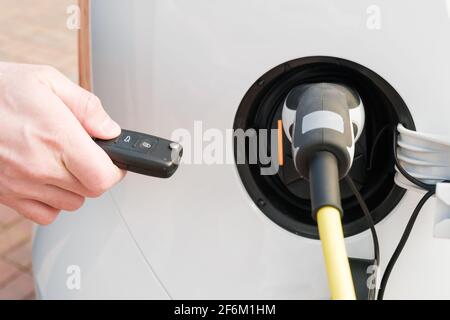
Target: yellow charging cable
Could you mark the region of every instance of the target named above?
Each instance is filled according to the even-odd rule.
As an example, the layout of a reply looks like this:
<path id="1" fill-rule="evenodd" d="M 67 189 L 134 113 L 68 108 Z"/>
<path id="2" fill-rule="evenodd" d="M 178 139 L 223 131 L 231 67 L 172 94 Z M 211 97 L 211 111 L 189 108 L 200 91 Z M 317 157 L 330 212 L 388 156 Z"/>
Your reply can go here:
<path id="1" fill-rule="evenodd" d="M 355 300 L 356 298 L 349 262 L 345 246 L 343 231 L 340 212 L 336 208 L 329 206 L 324 206 L 317 211 L 317 220 L 320 238 L 322 243 L 323 253 L 325 260 L 326 268 L 331 295 L 331 299 L 336 300 Z"/>

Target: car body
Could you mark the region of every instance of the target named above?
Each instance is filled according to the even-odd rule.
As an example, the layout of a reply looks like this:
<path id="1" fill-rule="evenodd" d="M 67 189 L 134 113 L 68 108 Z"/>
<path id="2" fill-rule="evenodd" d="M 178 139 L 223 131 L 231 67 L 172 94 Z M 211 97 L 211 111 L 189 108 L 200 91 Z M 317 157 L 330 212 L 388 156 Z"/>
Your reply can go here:
<path id="1" fill-rule="evenodd" d="M 308 56 L 333 56 L 353 61 L 375 71 L 396 89 L 407 105 L 418 130 L 449 136 L 450 100 L 450 43 L 448 39 L 450 24 L 445 1 L 391 1 L 375 6 L 366 1 L 237 1 L 97 0 L 90 3 L 92 77 L 93 91 L 99 96 L 110 115 L 124 128 L 170 138 L 176 129 L 186 129 L 191 135 L 191 145 L 209 143 L 203 135 L 206 130 L 216 128 L 222 132 L 232 127 L 238 107 L 249 88 L 266 72 L 286 61 Z M 121 183 L 99 198 L 91 199 L 76 213 L 63 213 L 51 226 L 39 227 L 34 240 L 33 269 L 39 297 L 46 299 L 327 299 L 329 295 L 320 242 L 289 232 L 264 215 L 248 194 L 233 163 L 216 164 L 196 163 L 194 154 L 185 153 L 185 160 L 191 159 L 191 163 L 182 164 L 173 177 L 166 180 L 129 173 Z M 423 209 L 406 247 L 393 272 L 386 293 L 386 298 L 450 298 L 450 276 L 450 241 L 433 236 L 435 201 L 431 200 Z M 376 225 L 381 244 L 381 272 L 396 247 L 407 221 L 421 194 L 415 190 L 407 192 L 389 215 Z M 366 230 L 345 239 L 349 256 L 371 259 L 373 252 L 370 232 Z M 80 277 L 79 286 L 69 286 L 75 269 Z M 379 12 L 381 25 L 373 27 L 371 17 Z"/>

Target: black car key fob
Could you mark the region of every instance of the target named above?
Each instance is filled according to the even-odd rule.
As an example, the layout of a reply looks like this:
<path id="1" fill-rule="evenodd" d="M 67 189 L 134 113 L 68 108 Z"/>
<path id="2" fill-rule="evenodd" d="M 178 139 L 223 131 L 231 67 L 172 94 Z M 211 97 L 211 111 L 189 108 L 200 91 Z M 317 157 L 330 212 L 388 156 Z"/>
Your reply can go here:
<path id="1" fill-rule="evenodd" d="M 182 146 L 178 143 L 154 136 L 138 132 L 127 130 L 122 130 L 121 134 L 116 138 L 109 140 L 93 139 L 108 155 L 117 166 L 122 169 L 133 172 L 150 176 L 165 178 L 171 177 L 177 169 L 182 155 Z"/>

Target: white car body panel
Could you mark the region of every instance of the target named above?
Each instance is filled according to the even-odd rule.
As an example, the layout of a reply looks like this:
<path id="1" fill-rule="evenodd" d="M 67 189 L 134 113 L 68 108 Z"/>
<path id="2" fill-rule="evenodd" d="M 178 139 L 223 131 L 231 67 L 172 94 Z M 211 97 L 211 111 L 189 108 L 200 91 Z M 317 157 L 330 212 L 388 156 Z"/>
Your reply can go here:
<path id="1" fill-rule="evenodd" d="M 243 96 L 254 82 L 268 70 L 288 60 L 308 56 L 321 55 L 341 57 L 363 65 L 378 73 L 397 90 L 408 106 L 418 130 L 435 134 L 450 135 L 450 42 L 448 38 L 450 23 L 445 1 L 384 1 L 380 3 L 382 20 L 381 30 L 371 30 L 366 27 L 368 1 L 242 1 L 94 0 L 91 5 L 93 86 L 108 112 L 125 128 L 170 138 L 174 129 L 183 128 L 193 131 L 194 121 L 203 120 L 203 128 L 231 129 L 236 111 Z M 234 165 L 184 164 L 171 179 L 165 180 L 130 174 L 110 192 L 100 198 L 91 200 L 76 213 L 63 213 L 55 224 L 38 229 L 34 245 L 34 273 L 41 298 L 69 298 L 282 299 L 325 299 L 329 297 L 320 242 L 294 235 L 274 224 L 254 205 L 243 186 Z M 433 238 L 435 198 L 424 206 L 404 251 L 391 276 L 384 298 L 450 298 L 450 268 L 450 240 Z M 377 227 L 381 243 L 382 272 L 398 241 L 409 217 L 421 195 L 409 190 L 397 207 Z M 351 257 L 372 258 L 373 251 L 370 233 L 366 231 L 345 240 Z M 79 265 L 82 272 L 80 291 L 67 289 L 68 265 Z"/>

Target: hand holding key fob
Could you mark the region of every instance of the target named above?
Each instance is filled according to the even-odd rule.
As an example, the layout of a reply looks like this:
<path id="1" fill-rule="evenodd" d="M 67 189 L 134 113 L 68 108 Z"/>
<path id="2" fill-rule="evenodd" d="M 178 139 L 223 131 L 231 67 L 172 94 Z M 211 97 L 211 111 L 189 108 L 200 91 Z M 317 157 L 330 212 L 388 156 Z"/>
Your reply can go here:
<path id="1" fill-rule="evenodd" d="M 179 143 L 171 141 L 158 137 L 146 134 L 128 130 L 122 130 L 121 134 L 116 138 L 109 140 L 93 139 L 108 155 L 119 168 L 133 172 L 150 176 L 165 178 L 171 177 L 177 169 L 182 155 L 182 147 Z"/>

